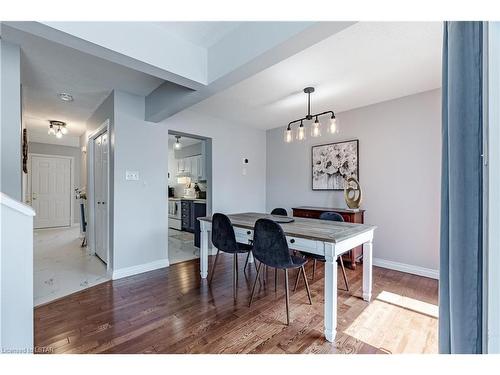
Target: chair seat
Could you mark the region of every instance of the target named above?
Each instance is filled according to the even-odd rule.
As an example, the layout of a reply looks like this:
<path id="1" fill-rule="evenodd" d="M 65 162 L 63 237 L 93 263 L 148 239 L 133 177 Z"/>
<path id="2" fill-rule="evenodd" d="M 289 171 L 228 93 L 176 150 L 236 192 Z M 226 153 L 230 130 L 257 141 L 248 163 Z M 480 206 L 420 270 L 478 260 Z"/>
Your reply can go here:
<path id="1" fill-rule="evenodd" d="M 301 267 L 307 263 L 307 259 L 299 256 L 291 255 L 292 260 L 293 264 L 288 264 L 280 268 L 292 269 L 299 268 Z"/>
<path id="2" fill-rule="evenodd" d="M 301 254 L 308 257 L 316 260 L 325 262 L 326 260 L 326 258 L 324 256 L 316 254 L 300 251 L 299 251 Z"/>
<path id="3" fill-rule="evenodd" d="M 237 253 L 246 253 L 252 250 L 253 246 L 250 244 L 248 244 L 240 243 L 238 241 L 237 246 L 238 244 L 238 249 Z"/>

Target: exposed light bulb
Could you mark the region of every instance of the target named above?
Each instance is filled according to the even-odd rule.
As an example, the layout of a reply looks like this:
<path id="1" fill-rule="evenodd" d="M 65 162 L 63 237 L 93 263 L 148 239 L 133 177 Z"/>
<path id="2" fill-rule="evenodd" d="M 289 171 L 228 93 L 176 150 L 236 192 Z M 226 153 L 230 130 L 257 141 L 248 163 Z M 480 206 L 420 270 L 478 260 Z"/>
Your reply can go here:
<path id="1" fill-rule="evenodd" d="M 67 130 L 66 126 L 64 126 L 60 128 L 61 133 L 65 135 L 68 133 L 68 128 Z"/>
<path id="2" fill-rule="evenodd" d="M 334 134 L 338 133 L 338 128 L 336 119 L 333 115 L 330 119 L 329 132 L 329 133 Z"/>
<path id="3" fill-rule="evenodd" d="M 284 134 L 284 139 L 286 143 L 291 143 L 293 140 L 293 136 L 292 131 L 290 127 L 287 127 Z"/>
<path id="4" fill-rule="evenodd" d="M 174 149 L 176 150 L 180 150 L 182 147 L 182 145 L 179 140 L 180 137 L 178 135 L 176 138 L 176 142 L 174 144 Z"/>
<path id="5" fill-rule="evenodd" d="M 52 125 L 49 126 L 48 134 L 50 135 L 54 135 L 55 133 L 55 131 Z"/>
<path id="6" fill-rule="evenodd" d="M 304 125 L 301 123 L 297 130 L 297 140 L 302 141 L 303 139 L 304 141 L 306 137 Z"/>
<path id="7" fill-rule="evenodd" d="M 55 137 L 59 139 L 62 138 L 63 135 L 60 129 L 58 129 L 55 135 L 57 136 Z"/>
<path id="8" fill-rule="evenodd" d="M 311 136 L 314 137 L 319 137 L 321 134 L 320 123 L 317 117 L 316 118 L 316 119 L 312 125 L 311 128 Z"/>

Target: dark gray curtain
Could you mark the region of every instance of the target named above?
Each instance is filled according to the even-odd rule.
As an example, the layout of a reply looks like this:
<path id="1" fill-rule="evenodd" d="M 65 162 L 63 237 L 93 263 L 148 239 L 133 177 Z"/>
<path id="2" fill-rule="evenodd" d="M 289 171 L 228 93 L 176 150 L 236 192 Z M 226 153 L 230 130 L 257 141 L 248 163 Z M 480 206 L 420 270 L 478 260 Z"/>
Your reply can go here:
<path id="1" fill-rule="evenodd" d="M 439 309 L 439 353 L 482 353 L 482 157 L 482 71 L 483 27 L 482 22 L 444 22 L 442 106 L 442 149 L 441 228 Z"/>

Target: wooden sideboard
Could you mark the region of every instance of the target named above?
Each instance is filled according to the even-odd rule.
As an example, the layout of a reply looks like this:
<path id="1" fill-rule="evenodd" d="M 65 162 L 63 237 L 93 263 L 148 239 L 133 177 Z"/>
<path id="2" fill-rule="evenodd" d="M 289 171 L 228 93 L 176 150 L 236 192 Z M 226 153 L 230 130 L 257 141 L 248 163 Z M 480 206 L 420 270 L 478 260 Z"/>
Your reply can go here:
<path id="1" fill-rule="evenodd" d="M 322 207 L 317 207 L 301 206 L 299 207 L 292 208 L 294 217 L 314 218 L 318 218 L 324 212 L 335 212 L 341 215 L 345 222 L 364 224 L 364 214 L 365 210 L 353 210 L 336 208 Z M 343 259 L 349 262 L 348 267 L 352 269 L 356 269 L 356 262 L 360 262 L 362 258 L 362 246 L 358 246 L 345 255 L 344 255 Z"/>

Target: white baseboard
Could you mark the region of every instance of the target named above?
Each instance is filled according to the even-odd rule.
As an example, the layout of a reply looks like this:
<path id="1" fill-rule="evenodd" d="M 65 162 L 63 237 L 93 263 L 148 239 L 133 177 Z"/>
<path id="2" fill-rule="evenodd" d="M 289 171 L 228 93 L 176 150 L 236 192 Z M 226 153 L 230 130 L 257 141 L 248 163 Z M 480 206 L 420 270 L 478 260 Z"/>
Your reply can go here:
<path id="1" fill-rule="evenodd" d="M 439 279 L 439 270 L 431 269 L 418 266 L 411 265 L 377 258 L 373 258 L 373 265 L 376 266 L 408 273 L 440 280 Z"/>
<path id="2" fill-rule="evenodd" d="M 155 261 L 149 263 L 113 270 L 112 275 L 112 279 L 114 280 L 134 275 L 154 270 L 170 266 L 168 259 L 162 259 Z"/>

